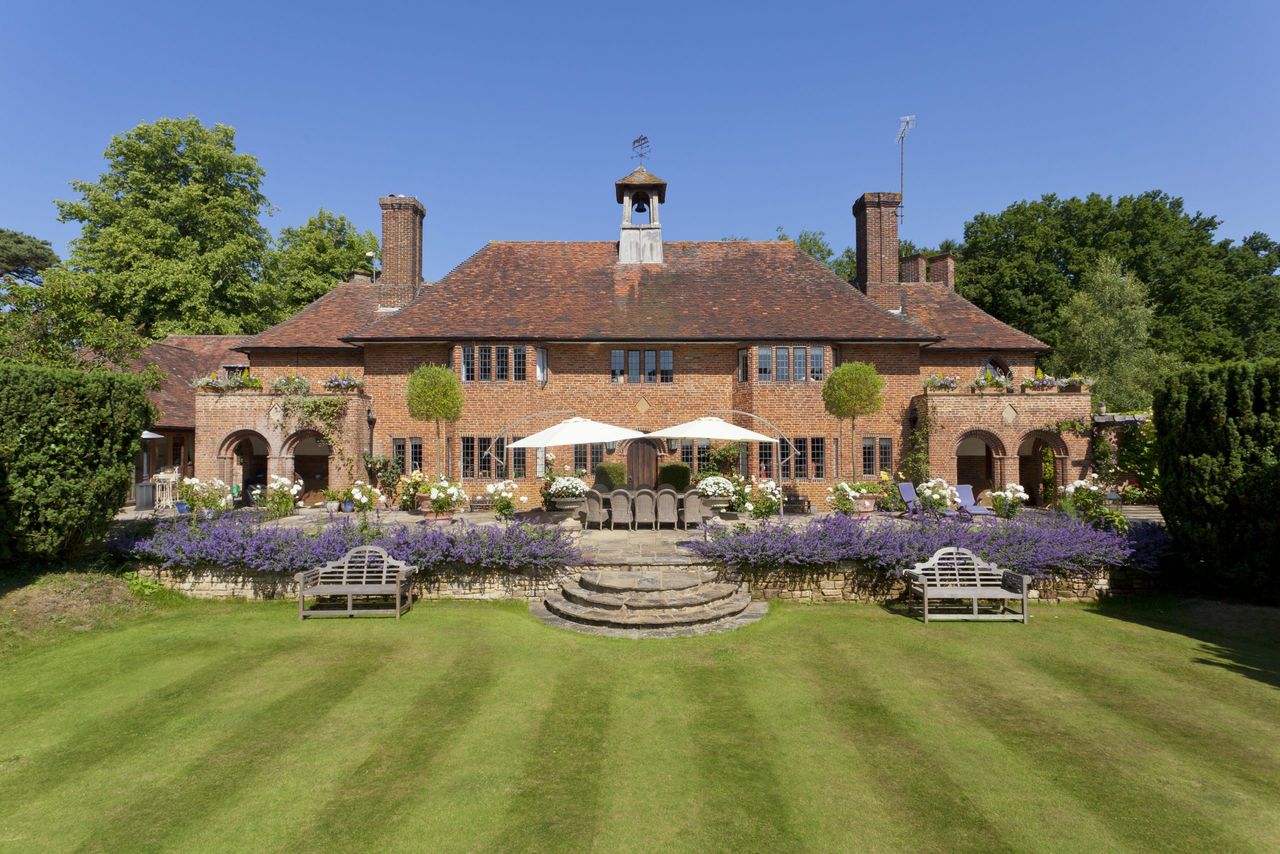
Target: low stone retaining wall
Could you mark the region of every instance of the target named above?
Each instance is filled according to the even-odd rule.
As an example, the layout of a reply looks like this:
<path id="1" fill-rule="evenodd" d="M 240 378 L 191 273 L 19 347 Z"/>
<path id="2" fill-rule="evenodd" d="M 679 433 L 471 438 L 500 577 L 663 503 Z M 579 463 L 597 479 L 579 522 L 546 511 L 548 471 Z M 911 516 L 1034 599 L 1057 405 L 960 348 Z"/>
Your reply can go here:
<path id="1" fill-rule="evenodd" d="M 820 602 L 825 601 L 880 602 L 897 598 L 903 590 L 899 580 L 886 581 L 856 567 L 811 573 L 783 572 L 755 575 L 746 580 L 753 598 Z M 297 584 L 290 574 L 215 569 L 171 570 L 153 566 L 138 567 L 139 574 L 159 581 L 166 586 L 195 598 L 268 600 L 297 598 Z M 539 576 L 509 573 L 428 576 L 414 583 L 415 597 L 427 600 L 539 600 L 568 577 L 575 576 L 585 567 L 567 567 L 558 573 Z M 1046 579 L 1035 582 L 1030 598 L 1050 601 L 1092 601 L 1109 591 L 1109 578 L 1105 573 L 1092 580 L 1066 580 Z M 714 569 L 706 565 L 646 566 L 642 568 L 681 571 Z M 596 564 L 590 570 L 632 570 L 638 567 L 624 564 Z"/>

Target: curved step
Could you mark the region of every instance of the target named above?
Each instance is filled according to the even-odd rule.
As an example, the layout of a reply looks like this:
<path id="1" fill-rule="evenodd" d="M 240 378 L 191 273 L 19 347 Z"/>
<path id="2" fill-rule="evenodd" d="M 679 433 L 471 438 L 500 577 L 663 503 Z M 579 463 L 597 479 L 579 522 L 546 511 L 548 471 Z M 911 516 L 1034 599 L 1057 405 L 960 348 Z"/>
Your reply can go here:
<path id="1" fill-rule="evenodd" d="M 712 573 L 693 571 L 651 570 L 621 571 L 604 570 L 580 572 L 579 581 L 581 587 L 604 593 L 620 593 L 686 590 L 715 579 Z"/>
<path id="2" fill-rule="evenodd" d="M 548 610 L 565 619 L 589 625 L 623 628 L 658 628 L 696 625 L 714 622 L 739 615 L 752 603 L 748 592 L 739 590 L 730 596 L 707 605 L 684 608 L 648 608 L 635 611 L 587 606 L 566 599 L 561 591 L 554 591 L 546 596 L 543 601 Z"/>
<path id="3" fill-rule="evenodd" d="M 613 609 L 666 609 L 705 606 L 729 597 L 739 590 L 739 585 L 731 583 L 704 583 L 694 587 L 674 590 L 605 592 L 585 587 L 572 580 L 565 580 L 560 587 L 565 599 L 584 606 Z"/>

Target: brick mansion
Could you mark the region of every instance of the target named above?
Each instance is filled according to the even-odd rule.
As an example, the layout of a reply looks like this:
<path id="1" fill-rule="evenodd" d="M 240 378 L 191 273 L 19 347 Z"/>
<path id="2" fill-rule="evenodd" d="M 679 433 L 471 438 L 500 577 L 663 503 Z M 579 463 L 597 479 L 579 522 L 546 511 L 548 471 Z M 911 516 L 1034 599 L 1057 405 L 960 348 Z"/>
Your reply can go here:
<path id="1" fill-rule="evenodd" d="M 1090 419 L 1089 392 L 1021 390 L 1045 344 L 991 317 L 955 292 L 955 257 L 898 256 L 898 193 L 866 193 L 853 204 L 858 279 L 847 283 L 789 241 L 666 241 L 663 234 L 667 183 L 641 167 L 614 183 L 621 224 L 607 239 L 578 242 L 489 242 L 435 283 L 422 281 L 425 208 L 415 197 L 382 197 L 382 269 L 378 277 L 355 275 L 289 319 L 248 339 L 194 335 L 153 344 L 149 355 L 171 374 L 158 399 L 160 442 L 151 442 L 151 468 L 173 465 L 200 478 L 218 478 L 247 488 L 273 474 L 300 476 L 309 499 L 362 477 L 364 453 L 396 457 L 405 471 L 444 473 L 471 486 L 509 477 L 534 497 L 547 462 L 543 451 L 507 448 L 515 440 L 575 414 L 647 432 L 707 414 L 789 441 L 742 448 L 742 470 L 776 478 L 787 491 L 819 502 L 834 481 L 876 478 L 881 471 L 896 472 L 905 439 L 927 412 L 932 473 L 982 489 L 1012 481 L 1038 483 L 1044 448 L 1052 451 L 1060 484 L 1086 469 L 1086 440 L 1053 425 Z M 710 446 L 700 441 L 644 441 L 553 449 L 555 464 L 591 471 L 603 461 L 625 462 L 631 487 L 652 486 L 659 462 L 684 461 L 695 471 L 707 464 Z M 435 424 L 410 418 L 405 399 L 407 375 L 426 362 L 450 366 L 460 378 L 465 400 L 461 419 L 444 426 L 443 450 L 437 449 Z M 835 367 L 847 361 L 872 362 L 885 382 L 883 410 L 857 419 L 856 434 L 823 410 L 821 384 Z M 331 431 L 300 427 L 283 409 L 274 382 L 294 375 L 307 381 L 311 398 L 333 398 Z M 190 381 L 210 373 L 257 378 L 250 388 L 190 389 Z M 989 369 L 1014 379 L 1014 391 L 972 391 L 965 385 Z M 936 373 L 960 378 L 958 390 L 926 389 L 922 380 Z"/>

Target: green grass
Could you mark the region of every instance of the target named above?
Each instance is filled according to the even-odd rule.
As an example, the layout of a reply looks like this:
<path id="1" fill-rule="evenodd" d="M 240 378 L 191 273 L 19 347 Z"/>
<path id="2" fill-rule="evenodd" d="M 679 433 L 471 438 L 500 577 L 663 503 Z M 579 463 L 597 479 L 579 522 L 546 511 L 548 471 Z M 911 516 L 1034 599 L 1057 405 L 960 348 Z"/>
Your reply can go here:
<path id="1" fill-rule="evenodd" d="M 765 620 L 731 634 L 684 640 L 635 642 L 582 636 L 544 627 L 518 603 L 422 604 L 404 618 L 297 622 L 290 605 L 194 603 L 155 609 L 113 627 L 15 648 L 0 664 L 0 851 L 276 850 L 1111 850 L 1263 851 L 1280 849 L 1280 615 L 1257 608 L 1150 601 L 1108 608 L 1039 607 L 1030 624 L 921 624 L 873 606 L 777 606 Z"/>

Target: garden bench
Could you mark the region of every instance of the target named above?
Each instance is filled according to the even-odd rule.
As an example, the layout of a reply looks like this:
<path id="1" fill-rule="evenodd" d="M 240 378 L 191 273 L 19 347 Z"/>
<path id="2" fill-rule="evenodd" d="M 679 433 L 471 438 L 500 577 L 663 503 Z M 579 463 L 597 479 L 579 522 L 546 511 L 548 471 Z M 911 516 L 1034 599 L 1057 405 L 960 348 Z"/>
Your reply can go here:
<path id="1" fill-rule="evenodd" d="M 473 512 L 492 511 L 494 504 L 492 496 L 486 493 L 474 496 L 469 499 L 469 510 Z"/>
<path id="2" fill-rule="evenodd" d="M 915 564 L 913 569 L 903 571 L 902 575 L 906 582 L 908 601 L 917 595 L 921 598 L 923 621 L 927 623 L 932 620 L 1016 620 L 1027 623 L 1030 576 L 1018 574 L 981 560 L 968 549 L 948 547 L 939 550 L 927 561 Z M 972 600 L 972 611 L 930 613 L 929 604 L 930 600 Z M 979 600 L 996 600 L 999 604 L 999 611 L 979 611 Z M 1021 612 L 1015 612 L 1008 608 L 1007 601 L 1021 599 Z"/>
<path id="3" fill-rule="evenodd" d="M 307 616 L 340 614 L 351 617 L 357 613 L 375 615 L 395 615 L 397 619 L 412 606 L 412 578 L 418 568 L 390 557 L 384 549 L 374 546 L 361 546 L 351 550 L 340 559 L 294 575 L 299 584 L 299 617 L 304 620 Z M 395 601 L 395 608 L 354 608 L 355 597 L 392 596 Z M 346 610 L 306 606 L 307 597 L 346 597 Z"/>

